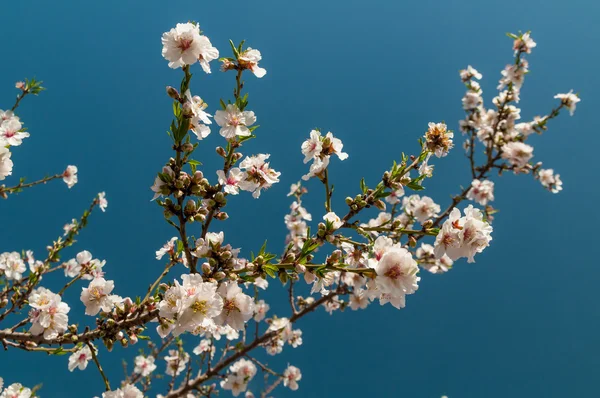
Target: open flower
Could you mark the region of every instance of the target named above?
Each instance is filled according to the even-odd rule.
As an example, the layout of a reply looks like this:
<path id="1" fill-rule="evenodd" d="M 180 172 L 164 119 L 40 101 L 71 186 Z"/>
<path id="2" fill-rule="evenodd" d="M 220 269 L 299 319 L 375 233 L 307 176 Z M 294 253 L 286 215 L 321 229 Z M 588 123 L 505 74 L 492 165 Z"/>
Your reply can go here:
<path id="1" fill-rule="evenodd" d="M 248 126 L 250 126 L 256 122 L 256 117 L 253 111 L 240 111 L 235 104 L 228 104 L 225 110 L 218 110 L 215 115 L 215 121 L 220 127 L 221 125 L 220 134 L 228 140 L 232 140 L 237 136 L 250 136 L 251 132 Z"/>

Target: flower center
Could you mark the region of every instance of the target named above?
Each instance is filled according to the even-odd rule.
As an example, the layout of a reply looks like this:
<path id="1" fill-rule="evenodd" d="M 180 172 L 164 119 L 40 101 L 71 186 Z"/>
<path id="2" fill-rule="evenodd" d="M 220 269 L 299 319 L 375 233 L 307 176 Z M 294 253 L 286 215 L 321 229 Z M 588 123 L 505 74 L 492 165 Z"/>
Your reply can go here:
<path id="1" fill-rule="evenodd" d="M 396 264 L 387 271 L 384 275 L 391 279 L 393 279 L 395 280 L 400 278 L 403 274 L 403 273 L 399 265 L 400 264 Z"/>
<path id="2" fill-rule="evenodd" d="M 203 300 L 199 301 L 195 301 L 192 305 L 191 307 L 195 314 L 196 313 L 200 313 L 204 315 L 206 315 L 207 311 L 207 301 Z"/>

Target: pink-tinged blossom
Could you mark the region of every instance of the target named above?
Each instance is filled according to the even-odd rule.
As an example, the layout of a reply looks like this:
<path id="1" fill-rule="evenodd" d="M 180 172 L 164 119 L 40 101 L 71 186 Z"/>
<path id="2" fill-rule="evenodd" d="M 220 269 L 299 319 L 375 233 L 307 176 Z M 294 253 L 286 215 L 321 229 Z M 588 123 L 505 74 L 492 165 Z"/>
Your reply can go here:
<path id="1" fill-rule="evenodd" d="M 215 115 L 215 122 L 221 127 L 220 134 L 228 140 L 233 140 L 237 135 L 242 137 L 251 135 L 251 131 L 248 127 L 255 123 L 257 119 L 253 111 L 240 111 L 238 107 L 234 104 L 228 104 L 225 110 L 218 110 Z"/>
<path id="2" fill-rule="evenodd" d="M 143 377 L 147 377 L 156 369 L 155 358 L 152 356 L 146 356 L 140 355 L 136 357 L 134 362 L 135 366 L 134 369 L 134 373 L 139 374 Z"/>
<path id="3" fill-rule="evenodd" d="M 468 65 L 467 69 L 461 70 L 460 72 L 460 76 L 462 81 L 465 82 L 473 78 L 480 80 L 482 79 L 482 75 L 474 68 L 470 65 Z"/>
<path id="4" fill-rule="evenodd" d="M 313 162 L 310 167 L 309 173 L 303 176 L 302 175 L 302 180 L 308 181 L 311 177 L 320 176 L 322 172 L 323 173 L 328 166 L 329 162 L 329 157 L 327 156 L 323 158 L 315 158 Z"/>
<path id="5" fill-rule="evenodd" d="M 237 195 L 239 192 L 239 185 L 240 181 L 245 177 L 244 173 L 238 168 L 232 168 L 226 177 L 223 170 L 217 170 L 218 182 L 222 185 L 225 192 L 232 195 Z"/>
<path id="6" fill-rule="evenodd" d="M 270 308 L 269 304 L 268 304 L 263 300 L 259 300 L 255 305 L 255 310 L 254 319 L 257 323 L 258 322 L 262 321 L 265 317 Z"/>
<path id="7" fill-rule="evenodd" d="M 176 242 L 178 238 L 177 237 L 173 237 L 168 241 L 157 251 L 156 252 L 156 258 L 157 260 L 161 260 L 165 254 L 170 253 L 168 254 L 173 254 L 175 251 L 175 242 Z"/>
<path id="8" fill-rule="evenodd" d="M 422 197 L 416 194 L 408 197 L 403 197 L 403 207 L 406 212 L 410 215 L 414 217 L 421 223 L 422 223 L 429 219 L 437 216 L 441 209 L 439 205 L 434 202 L 430 197 L 424 196 Z"/>
<path id="9" fill-rule="evenodd" d="M 418 283 L 420 279 L 417 275 L 418 271 L 418 267 L 417 263 L 406 249 L 400 248 L 395 248 L 386 252 L 375 267 L 375 270 L 377 274 L 376 281 L 377 286 L 381 292 L 396 296 L 404 294 L 413 294 L 418 288 Z"/>
<path id="10" fill-rule="evenodd" d="M 14 280 L 18 281 L 22 279 L 23 274 L 27 268 L 21 256 L 18 252 L 8 252 L 0 254 L 0 273 L 4 272 L 3 273 L 7 280 Z"/>
<path id="11" fill-rule="evenodd" d="M 533 147 L 530 146 L 521 142 L 509 142 L 501 147 L 502 152 L 501 157 L 506 160 L 512 165 L 518 168 L 522 168 L 527 165 L 529 161 L 533 156 Z"/>
<path id="12" fill-rule="evenodd" d="M 560 192 L 563 188 L 562 187 L 562 182 L 559 174 L 554 174 L 554 169 L 541 169 L 539 172 L 538 177 L 542 185 L 546 188 L 552 193 L 556 193 Z"/>
<path id="13" fill-rule="evenodd" d="M 61 296 L 53 293 L 47 289 L 41 287 L 33 290 L 28 299 L 30 305 L 33 309 L 30 313 L 30 320 L 32 324 L 29 331 L 34 335 L 43 335 L 47 339 L 55 338 L 60 334 L 67 330 L 68 324 L 68 313 L 71 309 L 66 303 L 62 302 Z"/>
<path id="14" fill-rule="evenodd" d="M 270 188 L 274 184 L 279 182 L 280 173 L 271 168 L 269 162 L 265 162 L 271 156 L 268 154 L 261 154 L 247 157 L 240 163 L 240 169 L 244 170 L 244 177 L 239 184 L 239 188 L 245 191 L 253 192 L 253 197 L 256 198 L 260 197 L 261 190 Z"/>
<path id="15" fill-rule="evenodd" d="M 286 369 L 283 374 L 284 378 L 283 380 L 284 386 L 288 387 L 290 390 L 295 391 L 299 388 L 298 382 L 302 377 L 301 370 L 294 366 L 290 365 Z"/>
<path id="16" fill-rule="evenodd" d="M 481 211 L 470 205 L 464 211 L 465 215 L 462 218 L 459 209 L 453 209 L 448 218 L 444 223 L 436 238 L 434 246 L 434 254 L 439 260 L 445 255 L 454 261 L 465 256 L 471 264 L 474 260 L 475 254 L 480 253 L 487 247 L 492 239 L 491 235 L 493 228 L 485 221 L 483 221 L 483 215 Z"/>
<path id="17" fill-rule="evenodd" d="M 174 68 L 178 68 L 187 65 L 192 65 L 199 60 L 203 69 L 206 73 L 210 73 L 209 62 L 218 58 L 219 54 L 218 50 L 214 48 L 207 37 L 200 34 L 199 26 L 192 23 L 180 23 L 174 28 L 163 34 L 162 39 L 163 48 L 162 53 L 163 57 L 169 61 L 169 67 Z"/>
<path id="18" fill-rule="evenodd" d="M 12 175 L 13 163 L 11 159 L 11 153 L 8 148 L 0 145 L 0 181 L 4 180 L 8 176 Z"/>
<path id="19" fill-rule="evenodd" d="M 494 200 L 494 183 L 489 180 L 481 180 L 475 179 L 472 181 L 471 188 L 467 194 L 467 198 L 476 202 L 483 206 Z"/>
<path id="20" fill-rule="evenodd" d="M 22 125 L 17 119 L 13 118 L 0 123 L 0 146 L 18 146 L 22 144 L 22 140 L 30 136 L 29 132 L 21 131 Z"/>
<path id="21" fill-rule="evenodd" d="M 67 184 L 68 188 L 72 188 L 78 181 L 78 177 L 77 175 L 78 171 L 77 167 L 73 165 L 69 165 L 63 173 L 62 175 L 63 179 L 63 181 Z"/>
<path id="22" fill-rule="evenodd" d="M 0 394 L 0 398 L 32 398 L 32 390 L 26 387 L 19 383 L 14 383 L 9 386 Z"/>
<path id="23" fill-rule="evenodd" d="M 531 37 L 529 32 L 523 34 L 518 38 L 514 40 L 513 48 L 515 51 L 515 56 L 519 52 L 523 52 L 529 54 L 531 53 L 531 49 L 536 47 L 537 45 Z"/>
<path id="24" fill-rule="evenodd" d="M 98 205 L 101 211 L 104 212 L 105 212 L 108 205 L 108 201 L 107 201 L 105 192 L 100 192 L 98 195 Z"/>
<path id="25" fill-rule="evenodd" d="M 312 130 L 310 133 L 310 138 L 303 143 L 301 147 L 301 151 L 303 155 L 305 155 L 304 161 L 305 165 L 307 163 L 321 154 L 322 148 L 323 146 L 320 132 L 316 130 Z"/>
<path id="26" fill-rule="evenodd" d="M 168 355 L 164 357 L 167 364 L 167 368 L 165 373 L 170 376 L 179 375 L 182 371 L 186 369 L 187 362 L 189 361 L 189 356 L 186 352 L 182 353 L 178 350 L 169 350 Z"/>
<path id="27" fill-rule="evenodd" d="M 80 349 L 76 351 L 69 357 L 68 368 L 70 372 L 71 372 L 77 368 L 80 370 L 85 370 L 87 366 L 89 361 L 93 359 L 91 351 L 89 346 L 85 345 Z"/>

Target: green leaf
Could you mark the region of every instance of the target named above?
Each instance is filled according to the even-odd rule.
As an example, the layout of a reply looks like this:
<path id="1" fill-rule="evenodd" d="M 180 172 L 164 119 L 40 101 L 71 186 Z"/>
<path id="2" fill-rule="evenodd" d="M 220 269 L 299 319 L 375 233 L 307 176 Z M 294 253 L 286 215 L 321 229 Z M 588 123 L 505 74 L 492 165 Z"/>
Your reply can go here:
<path id="1" fill-rule="evenodd" d="M 229 40 L 230 45 L 234 54 L 236 61 L 239 57 L 239 53 L 237 49 L 232 40 Z"/>

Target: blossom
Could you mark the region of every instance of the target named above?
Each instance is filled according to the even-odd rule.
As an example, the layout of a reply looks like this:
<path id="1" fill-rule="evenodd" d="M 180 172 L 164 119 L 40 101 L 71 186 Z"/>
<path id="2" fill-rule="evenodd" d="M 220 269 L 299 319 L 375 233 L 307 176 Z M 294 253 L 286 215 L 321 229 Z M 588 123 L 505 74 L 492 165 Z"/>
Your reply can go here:
<path id="1" fill-rule="evenodd" d="M 244 177 L 239 184 L 241 190 L 253 192 L 253 197 L 256 198 L 260 197 L 261 190 L 270 188 L 275 183 L 279 182 L 280 173 L 271 168 L 269 162 L 265 162 L 270 156 L 270 154 L 261 154 L 247 157 L 240 163 L 240 168 L 244 170 Z"/>
<path id="2" fill-rule="evenodd" d="M 262 321 L 265 317 L 266 313 L 269 311 L 270 307 L 264 300 L 259 300 L 255 305 L 255 312 L 254 317 L 253 319 L 257 322 L 258 322 Z"/>
<path id="3" fill-rule="evenodd" d="M 143 398 L 144 394 L 136 387 L 130 384 L 127 384 L 116 390 L 104 392 L 102 395 L 102 398 Z"/>
<path id="4" fill-rule="evenodd" d="M 258 66 L 258 63 L 262 58 L 260 51 L 249 47 L 239 55 L 238 60 L 241 66 L 250 70 L 254 73 L 256 77 L 260 78 L 264 77 L 266 73 L 265 69 Z"/>
<path id="5" fill-rule="evenodd" d="M 225 390 L 231 390 L 232 396 L 236 397 L 242 392 L 246 390 L 247 386 L 245 379 L 242 375 L 234 374 L 230 374 L 225 379 L 220 382 L 221 387 Z"/>
<path id="6" fill-rule="evenodd" d="M 217 233 L 215 232 L 210 232 L 206 233 L 205 238 L 201 238 L 196 241 L 196 249 L 192 254 L 198 258 L 204 257 L 211 251 L 213 247 L 217 248 L 221 246 L 224 239 L 224 235 L 223 231 Z"/>
<path id="7" fill-rule="evenodd" d="M 218 292 L 223 299 L 223 309 L 219 316 L 214 319 L 217 324 L 227 324 L 236 330 L 240 330 L 244 329 L 244 325 L 254 314 L 255 307 L 254 300 L 249 296 L 243 293 L 241 288 L 234 282 L 229 282 L 219 285 Z"/>
<path id="8" fill-rule="evenodd" d="M 435 257 L 434 251 L 434 247 L 429 244 L 422 244 L 416 251 L 416 257 L 420 265 L 425 269 L 434 274 L 443 273 L 448 271 L 453 266 L 453 261 L 445 254 L 439 259 Z"/>
<path id="9" fill-rule="evenodd" d="M 85 370 L 89 362 L 92 358 L 92 354 L 89 346 L 85 345 L 80 349 L 74 352 L 69 358 L 68 369 L 72 372 L 75 368 L 79 368 L 79 370 Z"/>
<path id="10" fill-rule="evenodd" d="M 332 228 L 335 230 L 340 228 L 344 223 L 334 212 L 329 212 L 323 216 L 323 220 L 327 222 L 332 224 Z"/>
<path id="11" fill-rule="evenodd" d="M 102 212 L 105 212 L 108 205 L 108 201 L 107 201 L 105 192 L 100 192 L 98 195 L 98 200 L 97 198 L 99 208 L 100 208 Z"/>
<path id="12" fill-rule="evenodd" d="M 350 308 L 353 310 L 364 309 L 367 307 L 370 301 L 367 292 L 363 289 L 358 288 L 354 290 L 352 294 L 350 294 L 349 301 Z"/>
<path id="13" fill-rule="evenodd" d="M 481 80 L 482 76 L 477 70 L 470 65 L 468 65 L 467 69 L 461 70 L 460 72 L 460 76 L 462 81 L 465 82 L 473 78 L 478 79 L 476 80 Z"/>
<path id="14" fill-rule="evenodd" d="M 316 130 L 312 130 L 310 133 L 310 138 L 303 143 L 301 147 L 301 151 L 304 156 L 305 154 L 304 162 L 305 164 L 316 157 L 320 155 L 323 146 L 322 143 L 321 136 L 320 132 Z"/>
<path id="15" fill-rule="evenodd" d="M 318 176 L 323 172 L 324 172 L 327 167 L 329 163 L 329 157 L 327 156 L 323 158 L 315 158 L 313 162 L 310 167 L 309 173 L 303 176 L 302 175 L 302 180 L 308 181 L 307 180 L 312 177 Z"/>
<path id="16" fill-rule="evenodd" d="M 189 360 L 189 354 L 182 352 L 178 350 L 169 350 L 169 355 L 164 357 L 164 358 L 167 363 L 167 368 L 165 373 L 170 376 L 179 375 L 186 367 L 187 363 Z"/>
<path id="17" fill-rule="evenodd" d="M 22 274 L 27 270 L 25 263 L 18 252 L 8 252 L 0 254 L 0 271 L 3 271 L 5 276 L 7 280 L 17 280 L 17 281 L 22 279 Z"/>
<path id="18" fill-rule="evenodd" d="M 46 288 L 40 287 L 33 290 L 28 298 L 29 304 L 33 309 L 30 313 L 30 318 L 32 325 L 29 331 L 34 335 L 39 335 L 43 334 L 44 338 L 49 339 L 55 338 L 61 333 L 67 330 L 68 324 L 68 318 L 67 314 L 70 310 L 70 307 L 62 301 L 61 295 L 55 294 Z"/>
<path id="19" fill-rule="evenodd" d="M 404 187 L 400 184 L 395 190 L 391 191 L 390 196 L 389 194 L 386 198 L 385 196 L 385 201 L 393 205 L 396 204 L 400 203 L 400 199 L 405 193 Z"/>
<path id="20" fill-rule="evenodd" d="M 454 135 L 452 131 L 448 130 L 446 124 L 442 123 L 433 123 L 431 122 L 428 124 L 429 128 L 425 134 L 426 143 L 428 150 L 435 153 L 435 155 L 439 158 L 447 155 L 449 151 L 454 145 L 452 139 Z"/>
<path id="21" fill-rule="evenodd" d="M 208 105 L 198 96 L 192 96 L 190 90 L 186 90 L 185 96 L 187 101 L 186 104 L 189 103 L 191 108 L 190 129 L 196 136 L 199 141 L 205 138 L 210 134 L 210 128 L 208 125 L 213 123 L 209 118 L 211 115 L 204 111 Z"/>
<path id="22" fill-rule="evenodd" d="M 581 101 L 581 100 L 577 94 L 573 94 L 573 90 L 570 90 L 569 93 L 563 94 L 558 94 L 553 97 L 561 100 L 561 103 L 565 105 L 569 111 L 572 117 L 576 109 L 576 104 Z"/>
<path id="23" fill-rule="evenodd" d="M 459 210 L 454 208 L 445 222 L 437 236 L 434 246 L 434 254 L 439 259 L 446 255 L 453 261 L 465 256 L 469 262 L 474 262 L 474 255 L 483 251 L 488 246 L 492 238 L 491 233 L 494 229 L 485 221 L 483 221 L 483 215 L 481 211 L 470 205 L 464 210 L 465 215 L 462 218 Z"/>
<path id="24" fill-rule="evenodd" d="M 494 183 L 489 180 L 482 180 L 474 179 L 471 184 L 471 188 L 468 192 L 466 197 L 470 200 L 473 200 L 483 206 L 487 205 L 487 203 L 494 200 Z"/>
<path id="25" fill-rule="evenodd" d="M 289 365 L 284 372 L 283 375 L 284 376 L 283 381 L 284 385 L 294 391 L 298 389 L 298 381 L 301 380 L 302 376 L 300 371 L 297 367 Z"/>
<path id="26" fill-rule="evenodd" d="M 234 104 L 228 104 L 225 110 L 217 110 L 214 118 L 217 124 L 221 127 L 220 134 L 228 140 L 232 140 L 237 136 L 250 136 L 251 132 L 248 126 L 250 126 L 256 122 L 256 117 L 253 111 L 242 111 Z"/>
<path id="27" fill-rule="evenodd" d="M 114 281 L 108 281 L 103 278 L 96 278 L 92 280 L 87 288 L 82 288 L 82 292 L 80 296 L 80 299 L 86 307 L 85 313 L 88 315 L 95 316 L 101 310 L 105 312 L 111 311 L 115 304 L 121 301 L 121 298 L 115 295 L 110 294 L 114 288 Z"/>
<path id="28" fill-rule="evenodd" d="M 8 148 L 0 145 L 0 181 L 4 180 L 7 176 L 12 175 L 13 161 L 9 158 L 11 157 L 11 153 Z"/>
<path id="29" fill-rule="evenodd" d="M 72 165 L 69 165 L 63 173 L 62 175 L 63 179 L 63 181 L 67 184 L 68 188 L 72 188 L 78 181 L 78 177 L 77 174 L 78 170 L 76 166 Z"/>
<path id="30" fill-rule="evenodd" d="M 441 209 L 439 205 L 434 202 L 430 197 L 425 196 L 421 197 L 421 196 L 415 194 L 408 197 L 403 197 L 403 207 L 407 213 L 414 217 L 421 223 L 422 223 L 431 218 L 437 216 Z"/>
<path id="31" fill-rule="evenodd" d="M 174 253 L 175 247 L 175 242 L 176 242 L 178 238 L 176 237 L 172 237 L 169 241 L 164 244 L 157 252 L 156 250 L 156 258 L 157 260 L 161 260 L 164 255 L 168 253 Z"/>
<path id="32" fill-rule="evenodd" d="M 402 248 L 393 248 L 385 253 L 375 267 L 375 270 L 377 274 L 376 283 L 381 292 L 391 294 L 395 296 L 403 294 L 413 294 L 418 288 L 418 281 L 421 279 L 417 276 L 418 270 L 418 265 L 407 250 Z"/>
<path id="33" fill-rule="evenodd" d="M 428 163 L 432 153 L 428 153 L 426 158 L 425 159 L 421 164 L 419 167 L 418 171 L 420 176 L 421 176 L 425 175 L 426 177 L 431 178 L 433 174 L 434 166 L 435 165 L 429 165 Z"/>
<path id="34" fill-rule="evenodd" d="M 509 142 L 501 147 L 502 152 L 501 157 L 506 160 L 512 165 L 518 168 L 523 168 L 529 161 L 533 156 L 533 147 L 530 146 L 521 142 Z"/>
<path id="35" fill-rule="evenodd" d="M 229 194 L 236 195 L 239 193 L 239 185 L 240 181 L 244 178 L 244 173 L 238 168 L 232 168 L 229 172 L 227 178 L 223 170 L 217 170 L 218 182 L 224 187 L 224 191 Z"/>
<path id="36" fill-rule="evenodd" d="M 191 331 L 198 325 L 202 325 L 205 320 L 210 320 L 216 317 L 222 312 L 224 305 L 223 299 L 217 293 L 217 284 L 214 282 L 203 282 L 201 275 L 196 274 L 194 275 L 182 275 L 184 296 L 182 305 L 183 309 L 179 311 L 177 322 L 178 322 L 173 332 L 177 336 L 183 330 Z"/>
<path id="37" fill-rule="evenodd" d="M 9 386 L 0 394 L 0 398 L 32 398 L 32 391 L 28 388 L 19 383 L 14 383 Z"/>
<path id="38" fill-rule="evenodd" d="M 22 140 L 30 136 L 29 132 L 21 131 L 22 125 L 16 118 L 11 118 L 11 119 L 4 121 L 0 124 L 0 146 L 4 146 L 8 145 L 13 146 L 18 146 L 22 144 Z"/>
<path id="39" fill-rule="evenodd" d="M 553 193 L 559 193 L 562 189 L 562 182 L 559 174 L 554 174 L 554 169 L 541 169 L 538 174 L 538 177 L 542 185 Z"/>
<path id="40" fill-rule="evenodd" d="M 151 189 L 155 194 L 151 200 L 154 200 L 163 195 L 168 194 L 169 190 L 167 185 L 167 181 L 173 180 L 175 176 L 174 172 L 169 166 L 165 166 L 162 170 L 162 174 L 160 174 L 156 177 L 153 185 Z"/>
<path id="41" fill-rule="evenodd" d="M 163 57 L 169 61 L 169 67 L 176 68 L 193 64 L 199 60 L 202 67 L 206 73 L 210 73 L 209 62 L 218 58 L 219 54 L 218 50 L 211 45 L 210 41 L 207 37 L 200 34 L 200 30 L 198 25 L 191 23 L 179 23 L 168 32 L 165 32 L 162 37 L 162 45 L 163 43 L 162 53 Z"/>
<path id="42" fill-rule="evenodd" d="M 515 51 L 515 56 L 519 52 L 524 52 L 528 54 L 531 53 L 531 49 L 537 45 L 531 37 L 529 32 L 523 34 L 519 37 L 514 40 L 513 48 Z"/>
<path id="43" fill-rule="evenodd" d="M 335 138 L 331 132 L 328 132 L 325 137 L 323 141 L 323 154 L 326 155 L 336 154 L 340 160 L 344 160 L 348 158 L 349 154 L 342 152 L 343 144 L 341 140 L 337 138 Z"/>
<path id="44" fill-rule="evenodd" d="M 134 373 L 139 374 L 143 377 L 148 377 L 156 368 L 155 359 L 152 355 L 148 356 L 139 355 L 135 357 L 135 362 Z"/>

